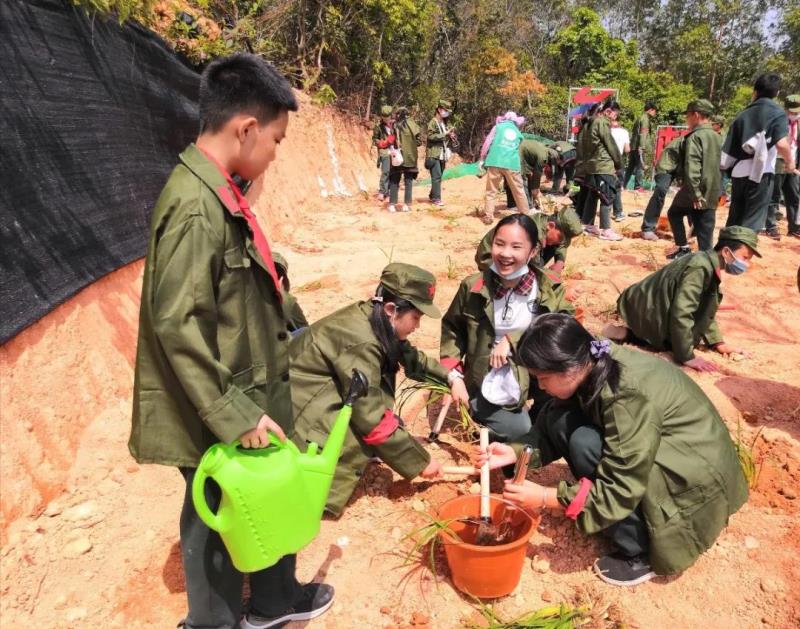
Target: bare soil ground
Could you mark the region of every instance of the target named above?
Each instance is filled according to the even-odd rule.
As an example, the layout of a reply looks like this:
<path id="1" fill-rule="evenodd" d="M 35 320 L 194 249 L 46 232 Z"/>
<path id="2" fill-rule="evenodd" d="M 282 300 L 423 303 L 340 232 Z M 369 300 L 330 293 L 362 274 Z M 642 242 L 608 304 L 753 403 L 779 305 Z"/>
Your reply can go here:
<path id="1" fill-rule="evenodd" d="M 142 263 L 135 263 L 102 280 L 0 349 L 2 415 L 3 503 L 0 618 L 4 627 L 173 627 L 185 611 L 185 595 L 178 543 L 178 520 L 184 484 L 176 469 L 134 464 L 126 449 Z M 800 301 L 795 281 L 800 255 L 800 240 L 762 241 L 764 256 L 742 277 L 724 279 L 725 306 L 718 319 L 727 341 L 751 353 L 741 362 L 703 354 L 721 365 L 720 375 L 691 375 L 716 404 L 733 434 L 752 446 L 761 474 L 758 486 L 713 547 L 683 574 L 623 590 L 600 583 L 591 573 L 591 563 L 604 546 L 602 540 L 584 538 L 560 515 L 547 512 L 531 541 L 520 584 L 513 594 L 494 603 L 497 612 L 508 617 L 554 603 L 579 599 L 593 603 L 597 627 L 614 619 L 639 627 L 795 627 L 800 625 L 800 524 L 797 491 L 800 474 Z M 471 177 L 444 183 L 447 208 L 434 210 L 425 203 L 427 188 L 416 188 L 413 213 L 390 215 L 370 198 L 324 199 L 314 190 L 282 214 L 261 214 L 285 221 L 273 239 L 290 261 L 293 289 L 311 321 L 372 292 L 381 269 L 389 260 L 412 262 L 433 271 L 439 280 L 436 303 L 446 309 L 461 279 L 473 271 L 473 253 L 485 228 L 474 215 L 485 182 Z M 310 624 L 321 629 L 426 627 L 450 629 L 480 620 L 473 602 L 451 587 L 442 557 L 437 555 L 438 584 L 424 561 L 403 568 L 402 555 L 411 547 L 403 536 L 425 522 L 421 514 L 455 495 L 471 491 L 471 481 L 404 482 L 383 465 L 373 463 L 341 519 L 323 521 L 320 536 L 298 557 L 300 579 L 323 579 L 337 587 L 337 601 L 330 612 Z M 633 237 L 613 244 L 582 236 L 570 250 L 565 280 L 595 333 L 611 316 L 618 291 L 664 264 L 669 240 L 650 243 Z M 443 461 L 463 462 L 467 446 L 447 431 L 431 453 Z M 424 439 L 437 410 L 418 401 L 405 415 L 415 434 Z M 426 319 L 411 341 L 435 355 L 438 343 L 438 321 Z M 564 465 L 554 464 L 530 477 L 552 484 L 569 474 Z M 358 137 L 358 163 L 342 161 L 364 172 L 371 189 L 377 171 L 367 170 L 363 138 Z M 625 193 L 626 210 L 642 209 L 648 196 Z M 622 227 L 632 236 L 641 219 L 628 219 Z M 287 169 L 277 180 L 288 186 L 291 175 Z"/>

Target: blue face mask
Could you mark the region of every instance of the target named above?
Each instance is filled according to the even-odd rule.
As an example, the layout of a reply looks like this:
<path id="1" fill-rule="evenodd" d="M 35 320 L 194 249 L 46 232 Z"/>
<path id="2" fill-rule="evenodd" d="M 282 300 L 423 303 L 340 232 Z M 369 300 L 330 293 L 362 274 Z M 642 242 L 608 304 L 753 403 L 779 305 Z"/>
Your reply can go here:
<path id="1" fill-rule="evenodd" d="M 729 251 L 732 257 L 732 261 L 725 263 L 725 271 L 732 275 L 739 275 L 745 273 L 750 265 L 745 260 L 741 260 L 734 255 L 732 251 Z"/>
<path id="2" fill-rule="evenodd" d="M 494 261 L 490 267 L 490 269 L 496 274 L 503 279 L 508 280 L 518 279 L 528 273 L 529 268 L 527 263 L 522 266 L 518 269 L 507 275 L 504 275 L 500 273 Z"/>

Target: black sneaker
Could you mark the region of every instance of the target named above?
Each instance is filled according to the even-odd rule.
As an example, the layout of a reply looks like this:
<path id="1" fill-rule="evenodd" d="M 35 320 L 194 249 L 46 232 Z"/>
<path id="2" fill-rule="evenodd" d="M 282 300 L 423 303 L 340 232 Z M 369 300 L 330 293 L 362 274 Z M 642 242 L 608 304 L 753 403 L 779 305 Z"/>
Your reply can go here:
<path id="1" fill-rule="evenodd" d="M 800 239 L 800 230 L 792 230 L 787 233 L 787 237 L 792 237 Z"/>
<path id="2" fill-rule="evenodd" d="M 778 241 L 781 239 L 781 235 L 780 231 L 776 228 L 772 228 L 774 229 L 770 229 L 766 230 L 766 236 L 774 240 Z"/>
<path id="3" fill-rule="evenodd" d="M 334 599 L 334 588 L 328 584 L 316 583 L 310 583 L 302 586 L 303 592 L 301 599 L 292 607 L 278 616 L 263 616 L 256 610 L 246 615 L 240 623 L 240 629 L 264 629 L 276 627 L 281 627 L 289 622 L 308 620 L 318 617 L 330 608 Z"/>
<path id="4" fill-rule="evenodd" d="M 677 259 L 686 255 L 690 255 L 692 250 L 688 247 L 681 246 L 671 253 L 667 254 L 666 257 L 669 260 L 673 260 Z"/>
<path id="5" fill-rule="evenodd" d="M 634 586 L 645 582 L 657 576 L 652 570 L 646 556 L 627 557 L 620 554 L 602 556 L 594 562 L 593 569 L 600 579 L 609 584 L 626 587 Z"/>

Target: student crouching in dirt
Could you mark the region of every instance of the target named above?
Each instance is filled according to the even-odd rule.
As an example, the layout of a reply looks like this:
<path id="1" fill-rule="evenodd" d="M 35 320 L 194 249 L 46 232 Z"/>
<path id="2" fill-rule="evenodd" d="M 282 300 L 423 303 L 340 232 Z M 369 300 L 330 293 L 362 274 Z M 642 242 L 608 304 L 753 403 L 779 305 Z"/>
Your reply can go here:
<path id="1" fill-rule="evenodd" d="M 604 533 L 613 543 L 616 551 L 595 561 L 594 570 L 603 581 L 620 586 L 633 586 L 655 577 L 682 572 L 713 544 L 730 518 L 747 500 L 748 490 L 730 434 L 711 401 L 692 379 L 674 365 L 639 351 L 615 346 L 592 336 L 572 317 L 549 313 L 538 318 L 517 345 L 518 360 L 537 380 L 540 387 L 555 398 L 540 414 L 530 433 L 518 441 L 534 446 L 530 466 L 537 468 L 564 457 L 577 482 L 560 481 L 557 487 L 546 487 L 527 480 L 521 485 L 505 484 L 504 498 L 526 509 L 561 508 L 583 534 Z M 517 460 L 514 446 L 493 442 L 486 453 L 476 453 L 477 466 L 488 460 L 491 469 L 512 464 Z"/>
<path id="2" fill-rule="evenodd" d="M 407 377 L 417 380 L 433 379 L 444 383 L 450 381 L 451 394 L 456 402 L 469 402 L 461 373 L 450 374 L 435 360 L 427 357 L 408 342 L 408 336 L 418 327 L 422 315 L 441 317 L 433 302 L 436 281 L 432 274 L 414 265 L 392 263 L 383 270 L 378 288 L 372 300 L 354 303 L 314 323 L 292 343 L 290 351 L 292 400 L 295 420 L 294 440 L 302 449 L 311 441 L 321 445 L 326 442 L 333 418 L 342 406 L 353 368 L 366 374 L 370 386 L 367 395 L 356 402 L 325 509 L 338 517 L 344 508 L 370 458 L 376 456 L 405 478 L 437 476 L 442 468 L 405 428 L 401 419 L 393 412 L 398 368 L 402 366 Z"/>
<path id="3" fill-rule="evenodd" d="M 750 229 L 739 226 L 722 228 L 714 250 L 701 251 L 679 258 L 624 290 L 617 300 L 618 312 L 625 326 L 606 325 L 602 334 L 618 342 L 630 342 L 651 347 L 658 351 L 672 351 L 675 361 L 698 371 L 718 371 L 714 363 L 695 355 L 694 349 L 702 342 L 720 354 L 726 355 L 744 352 L 725 344 L 715 318 L 722 296 L 720 288 L 722 270 L 731 275 L 740 275 L 746 271 L 753 256 L 762 257 L 757 249 L 757 234 Z"/>
<path id="4" fill-rule="evenodd" d="M 531 426 L 531 417 L 525 403 L 534 397 L 533 415 L 541 408 L 536 399 L 537 391 L 530 391 L 528 372 L 520 368 L 516 358 L 515 344 L 537 314 L 545 312 L 573 312 L 573 306 L 566 300 L 564 286 L 554 284 L 541 269 L 530 264 L 538 256 L 539 232 L 533 220 L 525 214 L 513 214 L 499 221 L 493 235 L 490 267 L 463 280 L 442 322 L 440 355 L 442 363 L 447 369 L 455 369 L 464 374 L 473 417 L 477 422 L 490 428 L 494 439 L 513 440 L 527 433 Z"/>

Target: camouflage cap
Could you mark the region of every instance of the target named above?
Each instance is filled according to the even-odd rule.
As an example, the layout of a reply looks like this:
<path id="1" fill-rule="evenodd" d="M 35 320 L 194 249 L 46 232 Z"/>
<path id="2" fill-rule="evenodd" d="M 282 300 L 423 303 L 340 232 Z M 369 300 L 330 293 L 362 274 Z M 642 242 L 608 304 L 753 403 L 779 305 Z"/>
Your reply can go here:
<path id="1" fill-rule="evenodd" d="M 393 112 L 393 109 L 391 105 L 383 105 L 380 109 L 380 115 L 386 117 L 391 116 Z"/>
<path id="2" fill-rule="evenodd" d="M 762 257 L 757 248 L 758 242 L 758 236 L 754 230 L 741 226 L 735 225 L 721 229 L 719 233 L 719 240 L 739 242 L 749 247 L 757 257 Z"/>
<path id="3" fill-rule="evenodd" d="M 441 314 L 437 307 L 432 303 L 435 295 L 436 279 L 431 273 L 417 266 L 401 263 L 391 263 L 383 269 L 380 280 L 380 285 L 393 294 L 410 302 L 424 314 L 436 318 L 440 318 Z"/>
<path id="4" fill-rule="evenodd" d="M 564 245 L 568 246 L 573 238 L 583 233 L 584 227 L 576 212 L 570 207 L 560 209 L 553 217 L 558 229 L 562 232 L 564 240 Z"/>
<path id="5" fill-rule="evenodd" d="M 689 113 L 694 112 L 699 113 L 705 116 L 710 116 L 714 114 L 714 107 L 712 103 L 706 99 L 696 99 L 689 102 L 684 113 Z"/>
<path id="6" fill-rule="evenodd" d="M 786 97 L 784 103 L 785 109 L 791 113 L 800 113 L 800 94 L 792 94 L 787 96 Z"/>
<path id="7" fill-rule="evenodd" d="M 445 109 L 449 111 L 452 110 L 452 105 L 450 101 L 443 99 L 439 99 L 437 107 Z"/>

